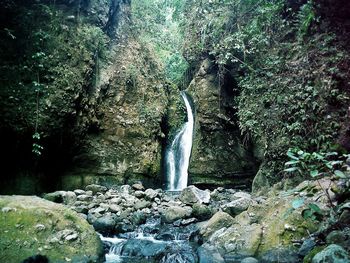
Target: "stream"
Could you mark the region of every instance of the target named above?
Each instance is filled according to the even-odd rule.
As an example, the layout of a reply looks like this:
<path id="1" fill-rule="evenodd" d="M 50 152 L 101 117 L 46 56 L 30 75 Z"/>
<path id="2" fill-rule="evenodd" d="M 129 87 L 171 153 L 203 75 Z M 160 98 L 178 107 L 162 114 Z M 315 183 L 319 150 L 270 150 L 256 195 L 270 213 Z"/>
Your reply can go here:
<path id="1" fill-rule="evenodd" d="M 185 263 L 198 262 L 196 251 L 197 246 L 196 235 L 198 232 L 198 227 L 194 224 L 190 224 L 186 226 L 181 225 L 180 221 L 174 224 L 162 224 L 159 217 L 152 218 L 147 219 L 146 223 L 141 225 L 134 231 L 116 235 L 112 237 L 99 236 L 103 242 L 106 253 L 106 263 L 133 262 L 143 262 L 154 263 L 158 262 L 163 263 Z"/>

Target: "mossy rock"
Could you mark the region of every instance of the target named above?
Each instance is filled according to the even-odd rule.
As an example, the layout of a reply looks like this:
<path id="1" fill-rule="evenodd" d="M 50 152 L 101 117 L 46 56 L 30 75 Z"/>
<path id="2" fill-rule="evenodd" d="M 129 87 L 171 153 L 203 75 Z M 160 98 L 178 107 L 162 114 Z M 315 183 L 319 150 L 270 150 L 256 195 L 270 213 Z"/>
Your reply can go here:
<path id="1" fill-rule="evenodd" d="M 0 242 L 0 262 L 16 263 L 21 262 L 25 259 L 38 254 L 46 256 L 50 262 L 102 262 L 104 257 L 102 243 L 92 226 L 75 212 L 70 210 L 62 205 L 45 200 L 35 196 L 0 196 L 0 227 L 1 235 Z"/>

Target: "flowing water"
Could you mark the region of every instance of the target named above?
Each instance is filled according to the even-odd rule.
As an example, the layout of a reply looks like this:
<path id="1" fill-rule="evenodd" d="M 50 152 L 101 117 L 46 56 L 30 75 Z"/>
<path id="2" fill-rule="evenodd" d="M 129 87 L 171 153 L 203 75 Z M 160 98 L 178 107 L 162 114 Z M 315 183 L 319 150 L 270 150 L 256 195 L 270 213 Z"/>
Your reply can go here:
<path id="1" fill-rule="evenodd" d="M 166 151 L 166 164 L 167 190 L 174 191 L 179 191 L 187 187 L 188 177 L 188 169 L 190 158 L 191 153 L 193 136 L 194 124 L 194 120 L 193 109 L 192 109 L 189 96 L 183 91 L 181 91 L 181 95 L 184 101 L 186 106 L 187 116 L 187 121 L 176 135 L 170 146 Z"/>
<path id="2" fill-rule="evenodd" d="M 112 237 L 106 237 L 99 235 L 105 246 L 106 254 L 106 259 L 105 263 L 123 263 L 136 262 L 141 263 L 145 262 L 150 263 L 156 262 L 165 263 L 195 263 L 198 259 L 193 245 L 190 241 L 192 236 L 193 236 L 198 232 L 198 228 L 193 225 L 178 227 L 162 224 L 160 218 L 149 218 L 146 223 L 140 226 L 134 231 L 125 233 Z"/>

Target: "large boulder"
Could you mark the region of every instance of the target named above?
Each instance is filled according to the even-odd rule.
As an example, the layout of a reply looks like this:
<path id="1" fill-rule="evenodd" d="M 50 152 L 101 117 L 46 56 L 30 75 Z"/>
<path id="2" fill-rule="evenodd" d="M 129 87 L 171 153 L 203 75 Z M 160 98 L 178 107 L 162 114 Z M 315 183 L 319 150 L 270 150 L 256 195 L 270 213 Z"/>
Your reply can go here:
<path id="1" fill-rule="evenodd" d="M 61 205 L 33 196 L 0 196 L 0 228 L 1 236 L 0 241 L 1 261 L 9 263 L 17 263 L 35 255 L 40 254 L 47 257 L 50 262 L 101 262 L 103 259 L 103 249 L 101 241 L 91 225 L 84 219 L 75 212 Z"/>
<path id="2" fill-rule="evenodd" d="M 218 230 L 232 225 L 234 221 L 233 217 L 226 213 L 221 211 L 220 211 L 213 215 L 213 216 L 206 224 L 201 227 L 200 232 L 204 239 L 207 239 L 214 233 Z"/>
<path id="3" fill-rule="evenodd" d="M 223 210 L 233 216 L 237 215 L 242 212 L 248 209 L 250 205 L 251 205 L 256 202 L 250 198 L 242 197 L 240 198 L 235 200 L 228 203 L 223 206 Z"/>
<path id="4" fill-rule="evenodd" d="M 179 219 L 182 219 L 190 216 L 192 212 L 192 209 L 189 207 L 169 206 L 171 207 L 168 207 L 162 211 L 162 221 L 166 222 L 167 223 L 171 223 Z"/>
<path id="5" fill-rule="evenodd" d="M 338 245 L 333 244 L 328 246 L 323 250 L 315 255 L 312 260 L 312 263 L 343 263 L 350 262 L 350 258 L 349 254 L 345 249 Z"/>
<path id="6" fill-rule="evenodd" d="M 192 185 L 188 187 L 184 189 L 183 189 L 179 197 L 179 198 L 183 203 L 191 205 L 197 203 L 202 204 L 200 203 L 204 203 L 206 204 L 210 202 L 210 192 L 201 190 L 196 187 Z"/>

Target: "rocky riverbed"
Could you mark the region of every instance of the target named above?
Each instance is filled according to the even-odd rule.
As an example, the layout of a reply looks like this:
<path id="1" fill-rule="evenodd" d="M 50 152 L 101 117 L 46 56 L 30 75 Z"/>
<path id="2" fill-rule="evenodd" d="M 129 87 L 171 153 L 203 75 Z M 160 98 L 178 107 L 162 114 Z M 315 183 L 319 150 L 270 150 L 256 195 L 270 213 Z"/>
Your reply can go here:
<path id="1" fill-rule="evenodd" d="M 23 225 L 21 209 L 30 209 L 25 204 L 31 197 L 0 197 L 2 223 L 1 231 L 13 236 L 19 246 L 13 247 L 14 243 L 1 241 L 1 251 L 8 251 L 3 255 L 12 256 L 11 251 L 20 251 L 25 248 L 34 255 L 38 254 L 45 255 L 54 262 L 101 262 L 160 262 L 166 263 L 179 262 L 284 262 L 288 263 L 301 262 L 349 262 L 348 250 L 350 242 L 349 216 L 350 210 L 349 203 L 344 202 L 338 210 L 330 207 L 338 204 L 337 195 L 329 189 L 336 189 L 337 182 L 327 179 L 317 181 L 305 181 L 294 189 L 285 191 L 277 185 L 268 192 L 258 196 L 253 196 L 247 192 L 230 189 L 218 188 L 212 191 L 199 189 L 192 185 L 179 192 L 169 192 L 158 189 L 145 189 L 142 184 L 125 185 L 109 189 L 100 185 L 88 185 L 85 190 L 79 189 L 72 191 L 59 191 L 43 195 L 45 199 L 61 204 L 56 204 L 34 197 L 43 202 L 63 210 L 62 216 L 69 212 L 69 216 L 64 216 L 65 220 L 72 220 L 66 227 L 55 228 L 63 219 L 58 217 L 55 222 L 50 221 L 34 209 L 33 221 Z M 87 258 L 80 257 L 78 261 L 66 254 L 58 260 L 52 257 L 51 252 L 58 247 L 50 247 L 51 243 L 45 239 L 45 231 L 33 231 L 40 226 L 53 231 L 47 231 L 47 235 L 56 236 L 63 231 L 68 234 L 58 238 L 57 246 L 69 247 L 73 250 L 79 245 L 97 235 L 89 231 L 81 231 L 79 225 L 87 221 L 97 231 L 104 245 L 105 259 L 98 254 L 98 250 Z M 25 247 L 22 232 L 32 228 L 33 239 L 30 247 Z M 331 228 L 327 218 L 331 213 L 336 223 Z M 7 201 L 12 198 L 19 202 L 15 205 L 14 201 Z M 92 247 L 99 246 L 97 241 Z M 14 221 L 9 220 L 10 214 Z M 5 262 L 20 262 L 8 260 Z"/>

